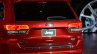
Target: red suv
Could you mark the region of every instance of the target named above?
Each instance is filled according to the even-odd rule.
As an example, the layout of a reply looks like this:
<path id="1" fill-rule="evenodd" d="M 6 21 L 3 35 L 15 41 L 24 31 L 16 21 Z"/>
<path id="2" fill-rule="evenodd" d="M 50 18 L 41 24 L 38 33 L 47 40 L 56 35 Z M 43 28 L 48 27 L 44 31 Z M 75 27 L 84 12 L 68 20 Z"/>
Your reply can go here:
<path id="1" fill-rule="evenodd" d="M 9 1 L 3 0 L 5 8 L 4 11 L 5 11 L 4 14 L 5 14 L 2 23 L 4 26 L 0 28 L 2 28 L 0 34 L 0 47 L 1 52 L 0 54 L 67 54 L 69 53 L 74 54 L 72 53 L 82 54 L 82 52 L 83 46 L 82 48 L 83 42 L 81 33 L 82 25 L 80 21 L 79 21 L 77 16 L 70 4 L 70 1 L 68 0 L 19 0 Z"/>

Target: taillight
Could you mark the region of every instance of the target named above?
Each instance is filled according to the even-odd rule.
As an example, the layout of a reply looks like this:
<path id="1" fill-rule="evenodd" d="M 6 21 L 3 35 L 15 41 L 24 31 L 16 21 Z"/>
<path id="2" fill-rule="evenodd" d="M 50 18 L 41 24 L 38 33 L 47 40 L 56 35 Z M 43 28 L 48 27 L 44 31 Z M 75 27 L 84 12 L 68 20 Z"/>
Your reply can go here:
<path id="1" fill-rule="evenodd" d="M 74 32 L 79 32 L 80 31 L 81 33 L 82 29 L 82 23 L 80 22 L 78 23 L 70 23 L 68 26 L 69 31 Z"/>
<path id="2" fill-rule="evenodd" d="M 28 29 L 29 31 L 29 26 L 27 25 L 4 25 L 4 29 L 7 30 L 8 35 L 9 34 L 23 34 L 27 33 Z"/>
<path id="3" fill-rule="evenodd" d="M 69 28 L 69 31 L 74 32 L 81 32 L 83 30 L 79 28 Z"/>

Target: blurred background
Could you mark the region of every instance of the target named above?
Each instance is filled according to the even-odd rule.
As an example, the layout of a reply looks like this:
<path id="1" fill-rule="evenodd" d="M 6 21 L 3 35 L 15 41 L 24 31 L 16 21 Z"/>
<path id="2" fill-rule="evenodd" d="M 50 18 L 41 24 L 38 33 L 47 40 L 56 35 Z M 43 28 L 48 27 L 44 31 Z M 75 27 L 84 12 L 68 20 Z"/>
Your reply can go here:
<path id="1" fill-rule="evenodd" d="M 83 26 L 83 31 L 81 32 L 97 32 L 97 0 L 70 0 L 72 1 L 71 4 L 74 9 L 79 17 L 79 18 L 82 22 Z"/>

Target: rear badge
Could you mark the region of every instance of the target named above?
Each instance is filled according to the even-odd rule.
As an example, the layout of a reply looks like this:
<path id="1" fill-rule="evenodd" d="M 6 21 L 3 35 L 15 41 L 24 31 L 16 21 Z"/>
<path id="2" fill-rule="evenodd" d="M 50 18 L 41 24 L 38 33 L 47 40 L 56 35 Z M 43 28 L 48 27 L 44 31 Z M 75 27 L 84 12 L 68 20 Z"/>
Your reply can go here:
<path id="1" fill-rule="evenodd" d="M 53 23 L 49 22 L 48 22 L 44 25 L 46 26 L 53 27 L 55 25 Z"/>

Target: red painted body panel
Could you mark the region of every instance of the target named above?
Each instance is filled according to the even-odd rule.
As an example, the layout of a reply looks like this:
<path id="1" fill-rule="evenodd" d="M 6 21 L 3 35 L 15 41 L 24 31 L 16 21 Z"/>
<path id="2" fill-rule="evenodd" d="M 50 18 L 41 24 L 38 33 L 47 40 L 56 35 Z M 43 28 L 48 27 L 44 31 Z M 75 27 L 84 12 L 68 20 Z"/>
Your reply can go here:
<path id="1" fill-rule="evenodd" d="M 83 46 L 82 48 L 83 43 L 83 39 L 81 33 L 82 32 L 70 32 L 68 29 L 69 24 L 76 23 L 81 23 L 78 19 L 78 17 L 71 6 L 70 7 L 70 3 L 69 0 L 64 0 L 66 1 L 62 0 L 3 0 L 4 6 L 5 7 L 4 14 L 4 19 L 2 20 L 0 20 L 0 31 L 1 29 L 0 36 L 0 54 L 61 54 L 76 53 L 81 54 L 82 52 Z M 76 19 L 72 20 L 56 20 L 52 21 L 54 20 L 50 21 L 17 21 L 13 20 L 15 19 L 14 15 L 13 4 L 17 2 L 22 2 L 24 1 L 43 1 L 41 2 L 48 1 L 60 1 L 67 2 L 69 6 L 73 12 L 75 16 Z M 28 33 L 26 34 L 7 34 L 7 33 L 4 27 L 3 26 L 5 25 L 28 25 L 29 27 L 30 28 Z M 43 37 L 41 34 L 41 30 L 45 28 L 47 29 L 51 28 L 52 29 L 56 29 L 56 36 L 52 37 Z M 54 24 L 54 26 L 53 27 L 45 26 L 46 22 L 47 23 L 49 22 Z M 81 28 L 81 25 L 77 25 L 73 24 L 72 26 L 78 26 L 76 27 Z M 68 48 L 68 45 L 74 45 L 72 46 L 70 47 L 72 48 Z M 75 38 L 75 40 L 71 40 L 71 38 Z"/>

